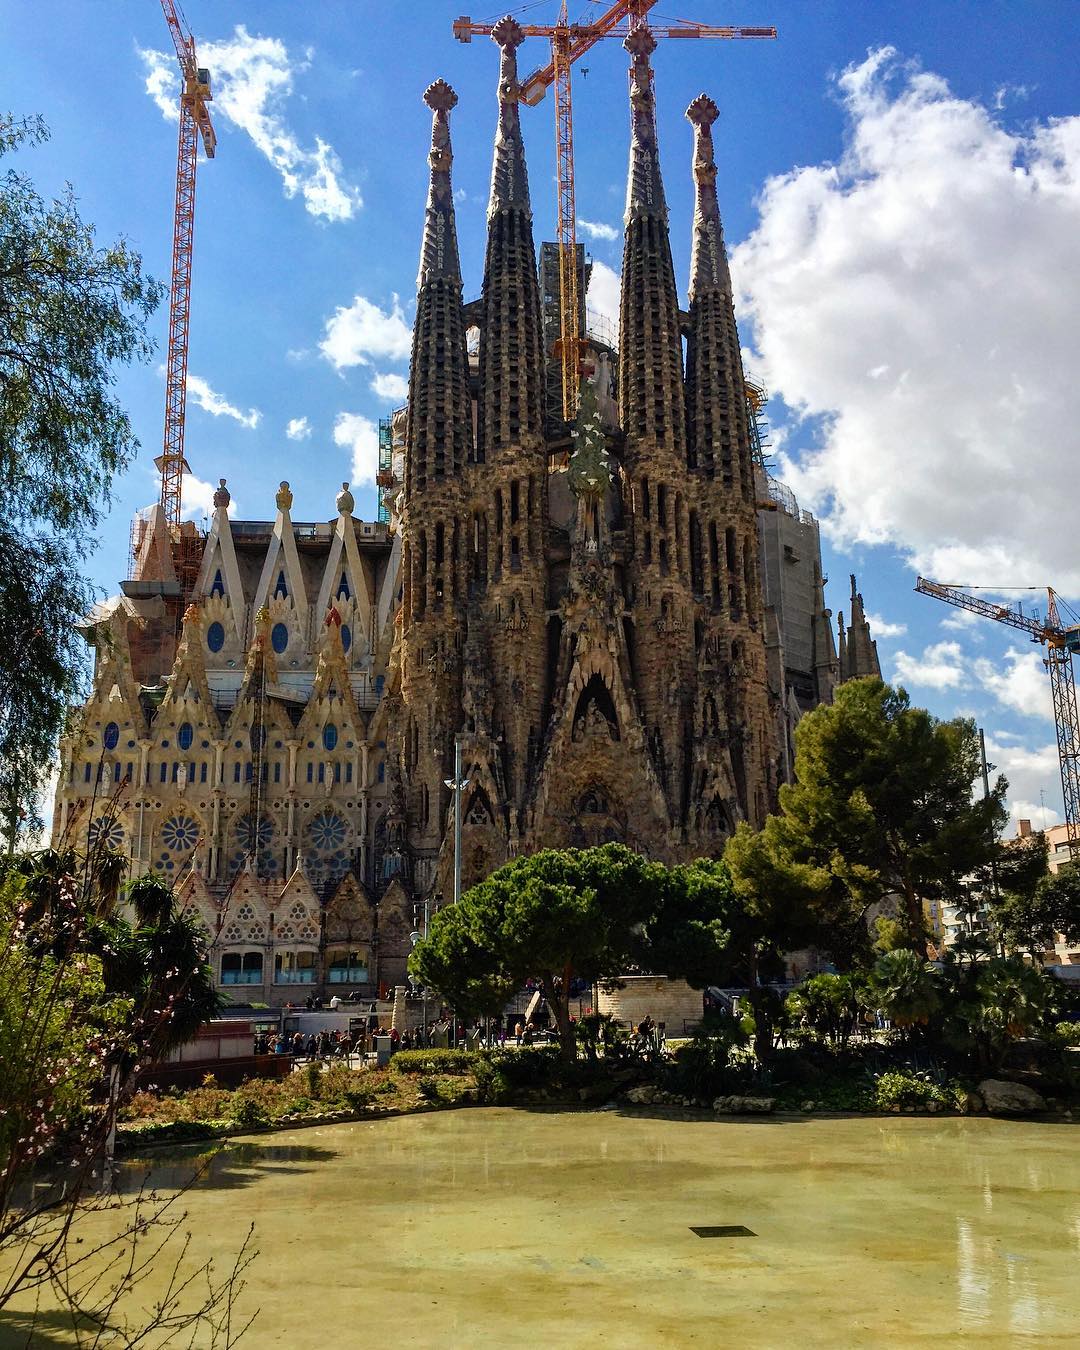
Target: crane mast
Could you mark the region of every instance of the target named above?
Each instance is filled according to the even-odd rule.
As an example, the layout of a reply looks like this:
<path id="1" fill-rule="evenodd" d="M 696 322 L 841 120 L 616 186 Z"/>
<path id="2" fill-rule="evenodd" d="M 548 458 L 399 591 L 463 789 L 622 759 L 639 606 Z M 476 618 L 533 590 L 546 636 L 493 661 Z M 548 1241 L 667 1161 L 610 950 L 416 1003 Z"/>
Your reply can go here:
<path id="1" fill-rule="evenodd" d="M 182 78 L 175 195 L 163 451 L 155 462 L 161 474 L 160 502 L 174 541 L 179 542 L 183 474 L 188 471 L 184 449 L 191 276 L 198 143 L 201 139 L 207 158 L 215 157 L 216 135 L 206 105 L 212 98 L 208 71 L 197 64 L 194 40 L 181 23 L 174 0 L 160 0 L 173 39 Z"/>
<path id="2" fill-rule="evenodd" d="M 578 286 L 571 77 L 570 65 L 604 37 L 624 37 L 644 23 L 656 0 L 617 0 L 591 24 L 572 24 L 568 21 L 566 0 L 562 0 L 558 22 L 554 25 L 521 25 L 525 36 L 546 36 L 551 42 L 551 61 L 520 82 L 518 100 L 531 107 L 541 102 L 549 86 L 554 88 L 556 133 L 557 225 L 560 286 L 560 334 L 554 354 L 560 362 L 564 420 L 571 421 L 576 413 L 579 389 L 582 342 L 577 328 L 580 305 Z M 747 38 L 777 38 L 775 27 L 730 27 L 680 21 L 674 24 L 649 27 L 655 37 L 740 39 Z M 491 35 L 494 25 L 473 23 L 467 15 L 453 21 L 453 37 L 468 44 L 474 36 Z"/>
<path id="3" fill-rule="evenodd" d="M 960 587 L 938 583 L 919 577 L 916 583 L 916 591 L 1024 632 L 1046 648 L 1045 664 L 1049 672 L 1064 805 L 1067 841 L 1075 859 L 1080 848 L 1080 719 L 1078 715 L 1073 654 L 1080 651 L 1080 625 L 1064 626 L 1061 621 L 1057 596 L 1053 588 L 1047 588 L 1048 603 L 1045 621 L 1009 607 L 987 601 Z"/>

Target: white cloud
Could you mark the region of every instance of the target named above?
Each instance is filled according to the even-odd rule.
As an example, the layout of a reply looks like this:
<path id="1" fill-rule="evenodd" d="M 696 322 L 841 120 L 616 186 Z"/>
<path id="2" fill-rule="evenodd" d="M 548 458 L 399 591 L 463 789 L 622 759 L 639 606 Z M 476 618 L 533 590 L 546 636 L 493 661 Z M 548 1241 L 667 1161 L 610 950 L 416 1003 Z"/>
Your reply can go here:
<path id="1" fill-rule="evenodd" d="M 874 639 L 890 639 L 905 635 L 907 631 L 907 625 L 903 623 L 891 622 L 879 616 L 867 613 L 865 617 L 870 625 L 872 635 Z"/>
<path id="2" fill-rule="evenodd" d="M 351 480 L 354 485 L 374 486 L 378 464 L 378 428 L 376 422 L 361 414 L 343 412 L 338 414 L 335 420 L 333 435 L 335 444 L 351 451 Z"/>
<path id="3" fill-rule="evenodd" d="M 980 683 L 999 703 L 1026 716 L 1041 717 L 1052 720 L 1053 714 L 1049 675 L 1039 651 L 1011 648 L 1005 653 L 1004 663 L 980 657 L 971 663 L 973 672 Z"/>
<path id="4" fill-rule="evenodd" d="M 1071 480 L 1080 447 L 1080 390 L 1073 352 L 1080 283 L 1074 252 L 1080 224 L 1080 115 L 1007 131 L 984 105 L 955 96 L 940 77 L 903 64 L 889 47 L 844 72 L 837 85 L 850 132 L 840 161 L 803 167 L 769 180 L 760 199 L 760 224 L 732 256 L 742 314 L 753 322 L 761 374 L 799 417 L 817 419 L 818 444 L 798 462 L 781 464 L 782 477 L 820 516 L 836 544 L 883 543 L 899 547 L 929 576 L 983 584 L 1054 584 L 1070 594 L 1080 593 L 1080 564 L 1069 531 L 1046 528 L 1046 493 Z"/>
<path id="5" fill-rule="evenodd" d="M 248 429 L 254 429 L 261 419 L 261 412 L 257 409 L 249 409 L 247 413 L 228 402 L 224 397 L 213 390 L 205 379 L 189 372 L 186 381 L 187 395 L 201 408 L 215 417 L 224 416 L 234 420 Z"/>
<path id="6" fill-rule="evenodd" d="M 618 239 L 619 231 L 613 226 L 600 222 L 592 222 L 578 217 L 577 222 L 578 229 L 591 239 L 610 242 Z"/>
<path id="7" fill-rule="evenodd" d="M 344 180 L 342 164 L 333 147 L 316 135 L 314 150 L 304 148 L 283 117 L 283 108 L 293 91 L 294 72 L 305 70 L 310 51 L 301 60 L 290 60 L 288 49 L 279 39 L 251 35 L 239 24 L 230 38 L 219 41 L 200 40 L 198 47 L 199 62 L 211 70 L 213 93 L 212 117 L 243 130 L 280 174 L 287 197 L 302 196 L 308 213 L 333 222 L 351 218 L 363 203 L 357 189 Z M 159 51 L 139 51 L 148 69 L 146 89 L 165 116 L 175 121 L 179 79 L 175 58 Z"/>
<path id="8" fill-rule="evenodd" d="M 304 416 L 288 420 L 286 428 L 286 435 L 289 440 L 298 441 L 310 438 L 312 431 L 308 418 Z"/>
<path id="9" fill-rule="evenodd" d="M 947 630 L 968 633 L 981 638 L 979 627 L 984 620 L 978 615 L 969 610 L 955 609 L 939 621 L 941 627 Z"/>
<path id="10" fill-rule="evenodd" d="M 356 295 L 350 305 L 339 307 L 325 325 L 325 335 L 320 345 L 321 354 L 338 370 L 357 365 L 369 365 L 372 359 L 407 360 L 411 352 L 412 334 L 397 295 L 393 296 L 390 310 L 385 311 L 362 295 Z"/>
<path id="11" fill-rule="evenodd" d="M 1060 795 L 1060 769 L 1056 743 L 1034 746 L 1003 744 L 1004 737 L 998 732 L 987 735 L 986 748 L 988 762 L 995 766 L 991 771 L 991 780 L 996 772 L 1003 773 L 1009 782 L 1008 803 L 1012 823 L 1010 833 L 1016 833 L 1018 819 L 1029 819 L 1034 829 L 1044 829 L 1044 810 L 1046 827 L 1057 823 L 1063 818 L 1059 809 Z"/>
<path id="12" fill-rule="evenodd" d="M 913 656 L 904 651 L 897 651 L 894 661 L 894 679 L 906 687 L 913 686 L 939 689 L 956 688 L 965 685 L 964 657 L 959 644 L 951 640 L 927 646 L 921 656 Z"/>
<path id="13" fill-rule="evenodd" d="M 621 282 L 619 274 L 602 262 L 594 260 L 586 298 L 587 316 L 591 331 L 594 321 L 599 321 L 597 325 L 597 336 L 604 339 L 606 327 L 617 336 L 619 324 Z"/>
<path id="14" fill-rule="evenodd" d="M 200 520 L 205 516 L 212 516 L 214 510 L 213 497 L 218 485 L 202 480 L 192 474 L 184 474 L 182 480 L 182 519 Z M 235 517 L 237 512 L 237 503 L 234 497 L 227 508 L 227 514 L 231 517 Z"/>
<path id="15" fill-rule="evenodd" d="M 378 397 L 399 402 L 405 400 L 408 395 L 408 380 L 399 374 L 377 372 L 371 382 L 371 388 Z"/>

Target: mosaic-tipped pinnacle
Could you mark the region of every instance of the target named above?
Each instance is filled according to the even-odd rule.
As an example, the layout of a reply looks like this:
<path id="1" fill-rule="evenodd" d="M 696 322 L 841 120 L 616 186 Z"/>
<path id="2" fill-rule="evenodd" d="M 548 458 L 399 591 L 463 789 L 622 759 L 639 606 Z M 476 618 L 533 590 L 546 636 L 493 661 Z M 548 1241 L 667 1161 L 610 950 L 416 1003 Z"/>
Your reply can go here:
<path id="1" fill-rule="evenodd" d="M 634 28 L 623 41 L 624 48 L 634 56 L 648 58 L 656 48 L 657 41 L 647 25 L 642 24 Z"/>
<path id="2" fill-rule="evenodd" d="M 428 107 L 437 112 L 439 111 L 448 112 L 455 107 L 458 101 L 458 96 L 451 86 L 445 80 L 439 79 L 428 86 L 423 95 L 423 100 Z"/>
<path id="3" fill-rule="evenodd" d="M 687 109 L 685 115 L 695 126 L 709 127 L 719 118 L 719 109 L 714 100 L 706 94 L 702 93 L 693 100 Z"/>
<path id="4" fill-rule="evenodd" d="M 492 40 L 502 48 L 517 48 L 524 40 L 525 34 L 520 24 L 510 15 L 506 15 L 494 24 L 491 31 Z"/>

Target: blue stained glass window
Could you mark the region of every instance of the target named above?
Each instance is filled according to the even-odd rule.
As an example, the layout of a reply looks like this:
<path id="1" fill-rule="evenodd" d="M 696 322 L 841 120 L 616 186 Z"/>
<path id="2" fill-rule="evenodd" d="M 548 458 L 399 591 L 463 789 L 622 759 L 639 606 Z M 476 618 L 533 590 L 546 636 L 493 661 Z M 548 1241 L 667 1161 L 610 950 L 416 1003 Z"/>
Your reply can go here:
<path id="1" fill-rule="evenodd" d="M 209 625 L 206 636 L 207 648 L 214 653 L 220 652 L 224 645 L 225 639 L 225 633 L 223 625 L 217 620 Z"/>
<path id="2" fill-rule="evenodd" d="M 335 724 L 331 723 L 327 723 L 323 730 L 322 737 L 324 748 L 328 751 L 333 751 L 336 746 L 338 738 L 338 732 Z"/>
<path id="3" fill-rule="evenodd" d="M 189 749 L 193 742 L 193 728 L 191 724 L 186 722 L 178 728 L 177 739 L 177 743 L 180 749 L 185 750 Z"/>
<path id="4" fill-rule="evenodd" d="M 117 746 L 119 739 L 119 726 L 114 722 L 110 722 L 105 727 L 103 733 L 103 745 L 106 750 L 112 750 Z"/>
<path id="5" fill-rule="evenodd" d="M 346 624 L 341 626 L 341 638 L 343 650 L 347 653 L 351 648 L 352 637 L 349 625 Z"/>
<path id="6" fill-rule="evenodd" d="M 275 598 L 280 597 L 287 597 L 289 592 L 285 580 L 283 571 L 281 571 L 278 576 L 274 592 Z"/>
<path id="7" fill-rule="evenodd" d="M 338 598 L 351 598 L 351 593 L 347 576 L 343 571 L 341 578 L 338 593 Z"/>
<path id="8" fill-rule="evenodd" d="M 216 571 L 213 583 L 210 592 L 211 596 L 224 596 L 224 588 L 222 576 L 220 569 Z"/>
<path id="9" fill-rule="evenodd" d="M 271 634 L 271 641 L 274 652 L 278 654 L 282 654 L 286 651 L 289 640 L 289 635 L 287 626 L 283 623 L 278 623 L 273 626 Z"/>
<path id="10" fill-rule="evenodd" d="M 375 679 L 375 691 L 376 695 L 381 697 L 384 685 L 384 676 L 380 674 Z"/>

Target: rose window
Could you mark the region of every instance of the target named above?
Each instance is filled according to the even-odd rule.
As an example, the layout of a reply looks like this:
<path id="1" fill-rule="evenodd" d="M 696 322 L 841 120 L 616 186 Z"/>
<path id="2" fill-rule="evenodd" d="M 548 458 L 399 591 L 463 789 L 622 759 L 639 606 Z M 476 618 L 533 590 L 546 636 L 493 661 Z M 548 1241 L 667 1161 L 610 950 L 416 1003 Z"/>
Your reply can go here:
<path id="1" fill-rule="evenodd" d="M 244 922 L 250 922 L 254 917 L 254 910 L 250 904 L 244 903 L 239 908 L 237 912 L 237 919 Z"/>
<path id="2" fill-rule="evenodd" d="M 87 834 L 88 847 L 93 850 L 101 849 L 115 851 L 122 847 L 124 840 L 124 832 L 119 822 L 110 818 L 99 818 L 91 821 Z"/>
<path id="3" fill-rule="evenodd" d="M 199 839 L 199 828 L 197 822 L 189 816 L 177 815 L 167 819 L 162 827 L 162 842 L 169 851 L 177 853 L 187 852 L 194 848 Z"/>
<path id="4" fill-rule="evenodd" d="M 244 867 L 249 857 L 257 855 L 259 876 L 265 878 L 275 875 L 278 869 L 278 860 L 275 856 L 273 848 L 276 832 L 273 820 L 265 815 L 259 815 L 257 831 L 255 825 L 255 818 L 249 813 L 244 813 L 235 820 L 232 826 L 232 845 L 229 858 L 230 875 L 234 875 Z"/>

